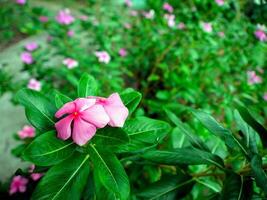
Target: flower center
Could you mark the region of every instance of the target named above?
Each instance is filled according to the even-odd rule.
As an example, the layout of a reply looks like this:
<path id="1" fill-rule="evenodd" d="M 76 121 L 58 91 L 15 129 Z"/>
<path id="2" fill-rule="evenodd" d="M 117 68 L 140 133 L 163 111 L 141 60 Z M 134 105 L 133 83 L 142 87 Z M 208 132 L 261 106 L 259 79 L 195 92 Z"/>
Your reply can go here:
<path id="1" fill-rule="evenodd" d="M 73 114 L 74 118 L 78 117 L 79 116 L 79 112 L 75 111 Z"/>

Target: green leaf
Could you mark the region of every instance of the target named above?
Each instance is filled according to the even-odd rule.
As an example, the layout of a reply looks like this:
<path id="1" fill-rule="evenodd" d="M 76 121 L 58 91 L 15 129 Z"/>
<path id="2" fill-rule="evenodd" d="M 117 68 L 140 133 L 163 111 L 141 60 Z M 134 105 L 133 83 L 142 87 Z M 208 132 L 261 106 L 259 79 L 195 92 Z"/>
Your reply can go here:
<path id="1" fill-rule="evenodd" d="M 144 142 L 150 143 L 154 143 L 159 141 L 165 137 L 168 132 L 169 132 L 170 128 L 169 124 L 163 121 L 157 120 L 152 119 L 144 117 L 138 117 L 134 119 L 127 120 L 123 128 L 123 129 L 130 137 L 130 139 L 138 140 Z"/>
<path id="2" fill-rule="evenodd" d="M 77 152 L 73 156 L 59 164 L 52 167 L 48 171 L 38 184 L 32 196 L 32 200 L 62 200 L 60 199 L 69 200 L 81 200 L 81 194 L 83 190 L 87 180 L 89 173 L 89 155 L 84 155 Z"/>
<path id="3" fill-rule="evenodd" d="M 237 174 L 231 173 L 227 173 L 223 184 L 223 188 L 220 196 L 220 200 L 226 200 L 224 199 L 231 200 L 248 200 L 252 198 L 253 191 L 252 190 L 253 186 L 252 185 L 252 180 L 249 178 L 244 177 Z"/>
<path id="4" fill-rule="evenodd" d="M 105 148 L 108 147 L 112 147 L 122 145 L 129 143 L 129 138 L 128 134 L 123 131 L 123 129 L 119 128 L 109 127 L 105 127 L 107 128 L 99 129 L 98 129 L 95 135 L 92 140 L 92 143 L 96 144 Z"/>
<path id="5" fill-rule="evenodd" d="M 91 144 L 88 147 L 88 149 L 89 153 L 94 166 L 94 171 L 101 182 L 105 187 L 109 191 L 114 193 L 117 197 L 118 198 L 124 200 L 128 198 L 130 190 L 130 187 L 128 178 L 123 168 L 123 167 L 115 155 L 110 152 L 101 150 L 95 146 Z"/>
<path id="6" fill-rule="evenodd" d="M 98 87 L 98 85 L 96 81 L 93 77 L 86 73 L 84 73 L 81 78 L 78 85 L 78 96 L 80 97 L 84 97 L 93 96 L 97 95 Z"/>
<path id="7" fill-rule="evenodd" d="M 36 138 L 25 150 L 23 153 L 23 158 L 28 161 L 30 161 L 37 165 L 42 166 L 47 166 L 54 165 L 66 159 L 73 154 L 73 153 L 75 149 L 75 144 L 71 141 L 64 141 L 57 138 L 56 135 L 55 131 L 52 131 L 45 133 Z"/>
<path id="8" fill-rule="evenodd" d="M 24 151 L 27 146 L 26 144 L 20 144 L 20 145 L 14 148 L 14 150 L 13 148 L 11 152 L 14 156 L 19 157 L 20 157 L 23 151 Z"/>
<path id="9" fill-rule="evenodd" d="M 22 89 L 17 93 L 16 98 L 19 103 L 25 107 L 26 116 L 31 124 L 35 127 L 42 132 L 48 131 L 54 127 L 54 114 L 56 111 L 56 107 L 52 104 L 50 100 L 40 93 L 36 91 L 28 89 Z"/>
<path id="10" fill-rule="evenodd" d="M 62 106 L 68 102 L 72 101 L 72 99 L 68 97 L 61 93 L 57 92 L 56 93 L 55 98 L 55 102 L 56 106 L 58 109 L 62 107 Z"/>
<path id="11" fill-rule="evenodd" d="M 258 187 L 259 187 L 263 190 L 266 195 L 267 193 L 267 177 L 265 172 L 262 167 L 262 158 L 258 155 L 254 155 L 251 160 L 251 168 L 254 175 L 254 177 Z"/>
<path id="12" fill-rule="evenodd" d="M 218 156 L 198 149 L 190 148 L 182 148 L 180 149 L 175 149 L 167 151 L 154 150 L 145 152 L 142 156 L 144 158 L 157 163 L 169 165 L 175 165 L 179 164 L 194 165 L 205 164 L 214 165 L 220 168 L 224 168 L 224 164 L 222 159 Z"/>
<path id="13" fill-rule="evenodd" d="M 181 121 L 176 115 L 169 110 L 165 109 L 165 111 L 169 119 L 176 125 L 180 132 L 186 135 L 193 147 L 204 150 L 210 152 L 210 151 L 206 145 L 200 138 L 193 134 L 189 128 L 183 123 Z"/>
<path id="14" fill-rule="evenodd" d="M 234 149 L 236 147 L 240 148 L 244 155 L 248 156 L 249 154 L 249 153 L 246 146 L 241 143 L 231 132 L 223 127 L 212 117 L 208 114 L 202 111 L 193 110 L 192 112 L 198 119 L 210 132 L 219 137 L 223 140 L 230 149 Z"/>
<path id="15" fill-rule="evenodd" d="M 142 97 L 141 93 L 140 93 L 136 91 L 131 88 L 129 88 L 125 90 L 121 93 L 120 92 L 120 96 L 124 104 L 128 109 L 131 114 L 135 109 L 136 109 L 140 102 L 142 98 Z"/>
<path id="16" fill-rule="evenodd" d="M 257 154 L 258 152 L 256 141 L 256 134 L 252 128 L 244 121 L 237 110 L 235 110 L 234 113 L 235 120 L 239 129 L 243 134 L 245 138 L 246 142 L 246 146 L 249 148 L 252 153 Z"/>
<path id="17" fill-rule="evenodd" d="M 155 200 L 170 199 L 174 200 L 179 198 L 180 199 L 181 198 L 190 191 L 193 185 L 194 180 L 190 177 L 185 175 L 180 175 L 170 176 L 166 176 L 161 179 L 161 180 L 157 182 L 147 186 L 142 190 L 137 193 L 137 196 L 141 197 L 142 199 L 151 200 Z"/>
<path id="18" fill-rule="evenodd" d="M 240 114 L 244 121 L 252 127 L 259 135 L 264 146 L 267 147 L 267 130 L 258 122 L 253 118 L 249 111 L 245 107 L 239 106 L 237 108 Z"/>

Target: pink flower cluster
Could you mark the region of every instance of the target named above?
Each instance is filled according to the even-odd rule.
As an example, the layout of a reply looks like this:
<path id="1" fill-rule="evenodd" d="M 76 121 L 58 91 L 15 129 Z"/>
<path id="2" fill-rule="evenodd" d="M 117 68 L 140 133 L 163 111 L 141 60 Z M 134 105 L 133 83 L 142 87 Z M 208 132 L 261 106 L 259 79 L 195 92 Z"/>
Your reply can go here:
<path id="1" fill-rule="evenodd" d="M 122 48 L 119 50 L 119 54 L 122 58 L 123 57 L 127 56 L 128 53 L 126 49 Z"/>
<path id="2" fill-rule="evenodd" d="M 203 30 L 204 31 L 208 33 L 211 33 L 213 29 L 212 26 L 212 24 L 207 22 L 203 22 L 202 21 L 201 26 Z"/>
<path id="3" fill-rule="evenodd" d="M 258 24 L 257 29 L 254 33 L 255 37 L 260 41 L 264 42 L 267 41 L 267 35 L 265 31 L 266 27 L 261 25 L 259 25 Z"/>
<path id="4" fill-rule="evenodd" d="M 28 179 L 25 178 L 19 175 L 15 176 L 14 176 L 11 183 L 9 191 L 10 196 L 11 195 L 18 192 L 23 193 L 26 191 L 26 186 L 28 182 Z"/>
<path id="5" fill-rule="evenodd" d="M 28 51 L 32 51 L 36 50 L 39 46 L 36 42 L 31 42 L 25 45 L 25 49 Z"/>
<path id="6" fill-rule="evenodd" d="M 142 13 L 145 18 L 148 19 L 154 19 L 155 15 L 155 11 L 151 9 L 152 10 L 147 11 L 143 11 Z"/>
<path id="7" fill-rule="evenodd" d="M 21 129 L 23 130 L 18 131 L 18 135 L 20 139 L 31 138 L 35 137 L 35 128 L 31 126 L 26 125 Z"/>
<path id="8" fill-rule="evenodd" d="M 64 25 L 68 25 L 74 22 L 75 20 L 75 19 L 71 14 L 69 9 L 63 9 L 65 10 L 60 10 L 57 15 L 56 18 L 57 22 L 60 24 Z"/>
<path id="9" fill-rule="evenodd" d="M 168 26 L 170 27 L 174 27 L 175 25 L 175 15 L 171 14 L 165 14 L 164 17 L 167 21 Z"/>
<path id="10" fill-rule="evenodd" d="M 99 62 L 107 64 L 109 63 L 111 58 L 110 59 L 110 54 L 109 56 L 108 52 L 104 51 L 97 51 L 96 50 L 95 55 L 98 59 Z"/>
<path id="11" fill-rule="evenodd" d="M 123 127 L 125 121 L 128 115 L 128 110 L 123 103 L 118 93 L 114 93 L 107 98 L 92 96 L 85 98 L 79 98 L 71 102 L 67 103 L 61 108 L 56 112 L 55 117 L 58 118 L 64 117 L 55 124 L 57 132 L 57 137 L 63 140 L 66 140 L 72 136 L 73 141 L 80 146 L 85 144 L 95 135 L 97 128 L 104 128 L 107 124 L 113 127 Z"/>
<path id="12" fill-rule="evenodd" d="M 163 5 L 163 9 L 170 13 L 174 12 L 173 11 L 173 7 L 168 3 L 164 3 Z"/>
<path id="13" fill-rule="evenodd" d="M 79 64 L 78 61 L 75 60 L 71 58 L 67 58 L 63 60 L 63 64 L 67 66 L 67 68 L 71 69 L 77 67 L 78 67 Z"/>
<path id="14" fill-rule="evenodd" d="M 254 84 L 258 84 L 262 82 L 262 78 L 261 77 L 257 75 L 255 71 L 249 71 L 247 72 L 248 80 L 248 84 L 253 85 Z"/>
<path id="15" fill-rule="evenodd" d="M 40 81 L 36 80 L 35 78 L 31 78 L 28 83 L 27 87 L 30 89 L 38 91 L 40 91 L 42 86 Z"/>

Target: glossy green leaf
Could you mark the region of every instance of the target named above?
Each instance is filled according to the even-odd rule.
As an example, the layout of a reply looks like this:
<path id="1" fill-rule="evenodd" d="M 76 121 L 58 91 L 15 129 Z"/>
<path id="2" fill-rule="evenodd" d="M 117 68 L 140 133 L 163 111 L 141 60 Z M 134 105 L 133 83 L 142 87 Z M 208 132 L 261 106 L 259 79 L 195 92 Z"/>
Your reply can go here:
<path id="1" fill-rule="evenodd" d="M 228 130 L 223 127 L 211 116 L 203 111 L 193 110 L 193 113 L 198 119 L 210 132 L 219 137 L 225 142 L 228 147 L 232 149 L 236 148 L 236 147 L 241 149 L 241 150 L 247 157 L 249 154 L 247 147 L 243 144 Z"/>
<path id="2" fill-rule="evenodd" d="M 56 111 L 56 107 L 51 103 L 52 102 L 39 92 L 33 90 L 27 89 L 22 89 L 17 93 L 16 98 L 19 103 L 25 107 L 25 109 L 26 115 L 30 123 L 35 127 L 42 132 L 44 132 L 52 129 L 54 125 L 54 114 Z"/>
<path id="3" fill-rule="evenodd" d="M 163 121 L 151 119 L 146 117 L 137 117 L 139 118 L 131 119 L 127 120 L 123 128 L 124 131 L 129 135 L 130 139 L 138 140 L 144 142 L 150 143 L 154 143 L 159 141 L 166 136 L 170 129 L 170 128 L 169 124 Z"/>
<path id="4" fill-rule="evenodd" d="M 106 189 L 115 194 L 118 199 L 120 199 L 124 200 L 128 198 L 130 190 L 130 187 L 128 178 L 120 162 L 116 157 L 115 155 L 108 151 L 103 151 L 101 147 L 93 146 L 95 145 L 89 144 L 88 149 L 89 153 L 94 166 L 94 171 L 103 185 L 104 185 Z"/>
<path id="5" fill-rule="evenodd" d="M 244 177 L 237 174 L 231 173 L 227 173 L 223 184 L 223 188 L 220 196 L 220 200 L 226 200 L 224 199 L 231 200 L 250 200 L 252 197 L 252 188 L 253 188 L 252 184 L 252 180 L 249 178 Z"/>
<path id="6" fill-rule="evenodd" d="M 141 155 L 144 157 L 144 158 L 157 163 L 169 165 L 185 164 L 190 165 L 194 165 L 205 164 L 214 165 L 220 168 L 224 168 L 224 164 L 222 159 L 218 156 L 204 151 L 192 148 L 183 148 L 179 149 L 175 149 L 167 151 L 155 150 L 148 151 Z"/>
<path id="7" fill-rule="evenodd" d="M 142 190 L 137 193 L 137 196 L 141 197 L 142 199 L 151 200 L 163 200 L 161 199 L 173 200 L 182 198 L 186 193 L 190 191 L 193 185 L 194 180 L 190 177 L 185 175 L 180 175 L 166 176 L 164 177 L 159 181 L 147 186 Z"/>
<path id="8" fill-rule="evenodd" d="M 254 155 L 251 160 L 251 169 L 253 173 L 254 177 L 258 187 L 260 187 L 264 192 L 266 196 L 267 194 L 267 176 L 265 172 L 262 167 L 262 158 L 258 155 Z"/>
<path id="9" fill-rule="evenodd" d="M 46 133 L 45 133 L 36 138 L 25 150 L 23 153 L 23 158 L 28 161 L 30 161 L 37 165 L 42 166 L 47 166 L 54 165 L 66 159 L 73 154 L 74 150 L 75 150 L 76 146 L 72 141 L 65 141 L 61 140 L 56 137 L 56 133 L 55 131 L 51 131 Z"/>
<path id="10" fill-rule="evenodd" d="M 84 155 L 77 152 L 73 156 L 57 165 L 54 166 L 48 170 L 48 171 L 38 184 L 32 196 L 33 200 L 80 200 L 82 192 L 86 183 L 89 173 L 89 155 Z"/>
<path id="11" fill-rule="evenodd" d="M 55 102 L 56 106 L 58 109 L 62 107 L 65 103 L 72 101 L 72 99 L 61 93 L 57 92 L 55 96 Z"/>
<path id="12" fill-rule="evenodd" d="M 20 157 L 23 152 L 27 146 L 26 144 L 21 144 L 19 145 L 13 149 L 12 150 L 11 152 L 14 156 L 19 157 Z"/>
<path id="13" fill-rule="evenodd" d="M 112 147 L 129 143 L 129 138 L 128 134 L 123 131 L 123 129 L 119 128 L 109 127 L 105 127 L 107 128 L 99 129 L 98 129 L 94 137 L 93 138 L 92 143 L 99 145 L 97 146 L 108 147 Z"/>
<path id="14" fill-rule="evenodd" d="M 78 87 L 78 96 L 81 97 L 95 96 L 97 95 L 98 87 L 97 81 L 91 76 L 89 74 L 85 73 L 86 74 L 83 74 L 79 82 Z"/>
<path id="15" fill-rule="evenodd" d="M 140 102 L 142 98 L 142 97 L 141 93 L 138 92 L 130 88 L 129 88 L 125 90 L 121 93 L 120 92 L 120 96 L 123 102 L 128 109 L 131 114 L 135 109 L 136 109 Z"/>
<path id="16" fill-rule="evenodd" d="M 181 133 L 185 134 L 189 140 L 193 147 L 204 150 L 210 152 L 210 151 L 206 145 L 200 138 L 193 134 L 189 128 L 183 123 L 181 121 L 176 115 L 169 110 L 165 109 L 165 111 L 169 119 L 174 123 Z"/>

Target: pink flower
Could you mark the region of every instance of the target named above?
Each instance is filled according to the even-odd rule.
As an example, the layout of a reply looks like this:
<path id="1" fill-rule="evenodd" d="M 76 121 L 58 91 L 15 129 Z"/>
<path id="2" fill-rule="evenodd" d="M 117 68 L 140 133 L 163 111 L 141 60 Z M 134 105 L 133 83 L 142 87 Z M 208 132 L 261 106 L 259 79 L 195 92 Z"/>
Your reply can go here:
<path id="1" fill-rule="evenodd" d="M 28 182 L 28 179 L 25 178 L 19 175 L 18 176 L 14 176 L 11 183 L 9 193 L 11 195 L 18 192 L 24 193 L 26 190 L 26 186 Z"/>
<path id="2" fill-rule="evenodd" d="M 130 0 L 125 0 L 124 2 L 127 7 L 131 7 L 132 5 L 132 1 Z"/>
<path id="3" fill-rule="evenodd" d="M 32 42 L 30 43 L 29 43 L 25 45 L 25 49 L 29 51 L 33 51 L 39 47 L 37 43 L 36 42 Z"/>
<path id="4" fill-rule="evenodd" d="M 89 99 L 94 98 L 96 99 L 96 104 L 99 105 L 103 106 L 103 107 L 107 114 L 110 120 L 109 120 L 108 124 L 113 127 L 123 127 L 125 121 L 128 116 L 129 112 L 127 108 L 123 103 L 118 93 L 112 93 L 108 98 L 98 97 L 88 97 Z"/>
<path id="5" fill-rule="evenodd" d="M 16 0 L 16 3 L 22 5 L 26 4 L 26 0 Z"/>
<path id="6" fill-rule="evenodd" d="M 45 23 L 49 21 L 47 20 L 49 20 L 47 16 L 40 16 L 39 19 L 39 21 Z"/>
<path id="7" fill-rule="evenodd" d="M 63 64 L 67 66 L 67 68 L 71 69 L 77 67 L 79 65 L 78 61 L 75 60 L 71 58 L 67 58 L 63 60 Z"/>
<path id="8" fill-rule="evenodd" d="M 138 14 L 139 13 L 135 10 L 131 10 L 130 13 L 131 16 L 137 16 Z"/>
<path id="9" fill-rule="evenodd" d="M 205 22 L 201 23 L 202 28 L 205 32 L 210 33 L 211 33 L 213 29 L 212 28 L 212 24 L 210 23 Z"/>
<path id="10" fill-rule="evenodd" d="M 182 22 L 180 22 L 177 27 L 178 29 L 182 30 L 186 28 L 185 24 Z"/>
<path id="11" fill-rule="evenodd" d="M 264 30 L 259 29 L 254 32 L 255 37 L 261 41 L 266 41 L 267 40 L 267 36 L 265 32 L 264 31 Z"/>
<path id="12" fill-rule="evenodd" d="M 119 50 L 119 55 L 122 57 L 124 57 L 129 53 L 125 50 L 127 49 L 122 48 Z"/>
<path id="13" fill-rule="evenodd" d="M 124 26 L 124 28 L 129 29 L 133 28 L 132 27 L 130 23 L 125 23 Z"/>
<path id="14" fill-rule="evenodd" d="M 111 59 L 109 54 L 105 51 L 96 51 L 95 54 L 98 59 L 98 61 L 103 63 L 108 64 L 110 62 L 110 58 Z"/>
<path id="15" fill-rule="evenodd" d="M 75 19 L 71 14 L 69 9 L 63 9 L 65 10 L 61 10 L 59 11 L 57 16 L 56 17 L 57 22 L 64 25 L 68 25 L 74 22 L 75 20 Z"/>
<path id="16" fill-rule="evenodd" d="M 223 6 L 225 2 L 223 1 L 225 0 L 216 0 L 214 1 L 218 4 L 216 5 Z"/>
<path id="17" fill-rule="evenodd" d="M 165 14 L 164 16 L 167 21 L 169 27 L 174 27 L 175 25 L 175 15 L 169 14 Z"/>
<path id="18" fill-rule="evenodd" d="M 31 126 L 26 125 L 21 129 L 23 130 L 18 131 L 18 135 L 20 139 L 31 138 L 35 137 L 35 128 Z"/>
<path id="19" fill-rule="evenodd" d="M 88 16 L 84 15 L 83 15 L 79 17 L 81 21 L 87 21 L 88 20 Z"/>
<path id="20" fill-rule="evenodd" d="M 143 16 L 148 19 L 154 19 L 155 13 L 155 11 L 153 10 L 151 10 L 147 12 L 145 11 L 143 12 Z"/>
<path id="21" fill-rule="evenodd" d="M 225 33 L 221 31 L 222 32 L 218 32 L 218 36 L 222 38 L 225 37 Z"/>
<path id="22" fill-rule="evenodd" d="M 31 53 L 27 52 L 23 52 L 21 55 L 21 60 L 26 64 L 32 64 L 34 61 L 32 56 Z"/>
<path id="23" fill-rule="evenodd" d="M 33 173 L 34 169 L 35 169 L 35 165 L 34 164 L 30 166 L 29 169 L 29 173 L 31 173 L 31 175 L 30 175 L 32 179 L 32 180 L 36 181 L 40 179 L 43 175 L 43 173 Z"/>
<path id="24" fill-rule="evenodd" d="M 263 96 L 263 98 L 266 102 L 267 100 L 267 92 L 265 92 Z"/>
<path id="25" fill-rule="evenodd" d="M 257 75 L 255 71 L 249 71 L 247 72 L 248 80 L 248 84 L 253 85 L 253 84 L 257 84 L 262 82 L 262 78 L 261 77 Z"/>
<path id="26" fill-rule="evenodd" d="M 69 37 L 73 37 L 74 35 L 74 31 L 73 30 L 69 30 L 67 33 L 67 34 Z"/>
<path id="27" fill-rule="evenodd" d="M 67 115 L 56 123 L 55 125 L 58 135 L 57 133 L 58 138 L 64 140 L 69 139 L 71 135 L 74 142 L 79 145 L 83 145 L 89 141 L 95 134 L 97 128 L 103 128 L 109 122 L 109 118 L 104 109 L 102 105 L 96 105 L 96 99 L 79 98 L 74 101 L 67 103 L 61 108 L 56 112 L 55 117 L 59 118 L 63 116 L 63 115 Z"/>
<path id="28" fill-rule="evenodd" d="M 30 89 L 38 91 L 42 90 L 41 89 L 41 83 L 34 78 L 31 78 L 28 83 L 27 87 Z"/>
<path id="29" fill-rule="evenodd" d="M 173 7 L 168 3 L 164 3 L 163 5 L 163 9 L 170 13 L 174 12 L 173 11 Z"/>

